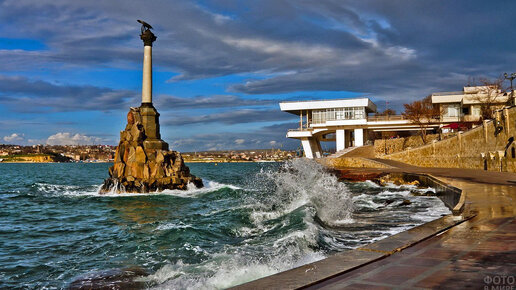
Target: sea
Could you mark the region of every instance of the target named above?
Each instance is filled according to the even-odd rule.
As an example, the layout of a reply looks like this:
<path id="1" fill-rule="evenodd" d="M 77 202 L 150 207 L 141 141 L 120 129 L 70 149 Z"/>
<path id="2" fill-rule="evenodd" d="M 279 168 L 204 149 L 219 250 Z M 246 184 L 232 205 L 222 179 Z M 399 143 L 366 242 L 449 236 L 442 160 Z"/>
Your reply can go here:
<path id="1" fill-rule="evenodd" d="M 392 185 L 380 186 L 370 181 L 350 183 L 342 182 L 316 162 L 304 159 L 296 159 L 282 163 L 188 163 L 192 173 L 204 180 L 205 188 L 142 194 L 99 194 L 98 190 L 108 173 L 109 163 L 0 164 L 0 288 L 47 289 L 63 289 L 111 281 L 113 288 L 128 286 L 156 289 L 222 289 L 320 260 L 339 252 L 350 250 L 385 238 L 450 213 L 449 209 L 436 197 L 424 195 L 434 189 Z"/>

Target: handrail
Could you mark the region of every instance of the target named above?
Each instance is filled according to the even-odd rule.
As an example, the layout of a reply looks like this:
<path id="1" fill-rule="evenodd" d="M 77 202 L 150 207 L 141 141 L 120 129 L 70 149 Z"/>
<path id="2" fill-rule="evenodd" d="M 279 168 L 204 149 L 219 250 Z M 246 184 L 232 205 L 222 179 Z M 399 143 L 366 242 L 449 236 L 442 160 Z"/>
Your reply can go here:
<path id="1" fill-rule="evenodd" d="M 295 131 L 313 131 L 313 128 L 300 128 L 302 129 L 298 128 L 294 128 L 296 129 L 288 129 L 288 132 Z"/>
<path id="2" fill-rule="evenodd" d="M 433 93 L 430 95 L 434 96 L 438 96 L 455 95 L 462 95 L 465 93 L 461 91 L 454 91 L 452 92 L 441 92 Z"/>
<path id="3" fill-rule="evenodd" d="M 367 121 L 388 121 L 393 120 L 391 121 L 399 120 L 406 120 L 406 118 L 402 115 L 387 115 L 385 116 L 369 116 L 367 117 Z"/>

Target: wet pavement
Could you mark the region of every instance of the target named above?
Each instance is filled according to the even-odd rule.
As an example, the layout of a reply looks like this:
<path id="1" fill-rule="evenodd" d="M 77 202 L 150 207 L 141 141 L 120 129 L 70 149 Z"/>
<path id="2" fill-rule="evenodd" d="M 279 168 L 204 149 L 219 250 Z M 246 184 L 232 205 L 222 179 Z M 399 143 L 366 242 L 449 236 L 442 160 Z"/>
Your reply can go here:
<path id="1" fill-rule="evenodd" d="M 386 163 L 394 167 L 392 172 L 426 173 L 462 190 L 466 195 L 466 204 L 462 215 L 474 217 L 445 231 L 377 261 L 307 287 L 311 289 L 383 289 L 402 288 L 413 289 L 417 288 L 492 289 L 516 289 L 516 187 L 511 185 L 516 178 L 516 174 L 470 170 L 414 167 L 395 162 L 387 161 Z"/>
<path id="2" fill-rule="evenodd" d="M 375 159 L 375 161 L 383 162 L 392 167 L 387 169 L 341 168 L 341 170 L 358 173 L 398 172 L 428 174 L 447 184 L 461 189 L 465 195 L 465 204 L 462 214 L 457 216 L 450 215 L 358 249 L 337 254 L 326 259 L 235 287 L 239 289 L 434 289 L 516 289 L 516 174 L 510 173 L 457 169 L 416 167 L 394 161 Z"/>

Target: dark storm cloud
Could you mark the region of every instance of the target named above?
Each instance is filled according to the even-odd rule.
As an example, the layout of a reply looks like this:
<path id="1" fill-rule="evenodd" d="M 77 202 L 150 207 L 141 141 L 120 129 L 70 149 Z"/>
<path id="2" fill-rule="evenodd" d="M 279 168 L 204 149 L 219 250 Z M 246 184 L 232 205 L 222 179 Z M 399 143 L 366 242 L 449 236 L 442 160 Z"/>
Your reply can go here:
<path id="1" fill-rule="evenodd" d="M 285 133 L 288 129 L 297 127 L 297 123 L 280 123 L 270 126 L 266 126 L 254 131 L 247 133 L 234 133 L 230 132 L 217 134 L 200 134 L 192 136 L 188 138 L 181 138 L 167 137 L 164 139 L 175 140 L 170 145 L 172 150 L 177 150 L 186 152 L 212 150 L 230 150 L 247 149 L 270 148 L 280 148 L 290 150 L 297 148 L 299 145 L 299 140 L 289 139 L 285 137 Z"/>
<path id="2" fill-rule="evenodd" d="M 245 99 L 241 97 L 232 95 L 197 96 L 192 98 L 184 98 L 166 95 L 161 95 L 156 98 L 157 107 L 165 109 L 186 109 L 209 108 L 236 107 L 248 106 L 267 105 L 277 104 L 277 100 Z"/>
<path id="3" fill-rule="evenodd" d="M 0 103 L 9 106 L 14 110 L 22 112 L 31 112 L 52 111 L 56 112 L 102 110 L 120 110 L 139 103 L 139 92 L 98 87 L 93 86 L 59 85 L 44 81 L 28 79 L 24 77 L 0 76 Z M 183 110 L 209 108 L 242 107 L 276 105 L 277 101 L 268 99 L 263 100 L 255 99 L 245 99 L 239 96 L 227 95 L 199 96 L 191 98 L 166 95 L 159 95 L 156 99 L 156 105 L 162 110 Z M 249 113 L 249 117 L 255 117 L 254 110 L 235 111 L 234 120 L 229 116 L 222 116 L 223 122 L 234 124 L 237 120 L 237 115 L 243 118 L 242 114 Z M 267 111 L 263 117 L 272 119 L 274 114 Z"/>
<path id="4" fill-rule="evenodd" d="M 134 92 L 122 90 L 116 90 L 91 86 L 61 85 L 56 85 L 48 82 L 36 80 L 36 81 L 22 77 L 0 76 L 0 103 L 11 107 L 13 110 L 23 112 L 31 112 L 52 111 L 57 112 L 91 110 L 114 110 L 127 107 L 132 102 L 136 96 Z"/>
<path id="5" fill-rule="evenodd" d="M 283 112 L 278 109 L 267 110 L 259 109 L 241 109 L 225 112 L 212 114 L 193 116 L 178 116 L 172 119 L 165 120 L 163 123 L 166 125 L 185 125 L 203 123 L 222 123 L 232 125 L 232 124 L 247 123 L 262 122 L 286 120 L 292 119 L 292 116 Z"/>
<path id="6" fill-rule="evenodd" d="M 188 1 L 134 1 L 121 3 L 112 1 L 19 1 L 0 2 L 0 22 L 3 28 L 0 36 L 7 37 L 14 35 L 43 40 L 48 49 L 41 51 L 0 51 L 0 59 L 4 70 L 20 70 L 51 65 L 62 66 L 111 66 L 139 68 L 141 58 L 141 43 L 137 36 L 139 27 L 134 19 L 142 18 L 149 21 L 155 28 L 159 40 L 155 43 L 154 60 L 162 69 L 180 73 L 173 81 L 238 74 L 258 75 L 258 77 L 233 86 L 231 90 L 250 94 L 277 93 L 307 90 L 342 90 L 369 93 L 387 99 L 405 100 L 423 96 L 433 91 L 457 90 L 467 82 L 468 77 L 482 75 L 494 77 L 505 71 L 513 71 L 516 58 L 513 48 L 516 43 L 510 28 L 516 6 L 514 1 L 387 1 L 349 1 L 331 0 L 309 1 L 272 0 L 256 1 L 204 1 L 200 4 Z"/>

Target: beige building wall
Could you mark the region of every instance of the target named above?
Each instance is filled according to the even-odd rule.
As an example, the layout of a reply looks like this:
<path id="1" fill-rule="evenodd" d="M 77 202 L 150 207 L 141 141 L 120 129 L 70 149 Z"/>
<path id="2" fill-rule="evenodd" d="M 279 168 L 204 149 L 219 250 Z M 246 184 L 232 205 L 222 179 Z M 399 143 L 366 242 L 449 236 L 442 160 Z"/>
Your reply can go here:
<path id="1" fill-rule="evenodd" d="M 514 142 L 505 150 L 510 138 L 516 136 L 516 107 L 512 107 L 497 111 L 495 120 L 484 121 L 483 125 L 453 137 L 426 145 L 401 152 L 383 156 L 383 158 L 399 161 L 417 166 L 428 167 L 457 168 L 483 169 L 493 171 L 501 171 L 516 172 L 516 145 Z M 495 131 L 500 131 L 496 134 L 495 135 Z"/>

